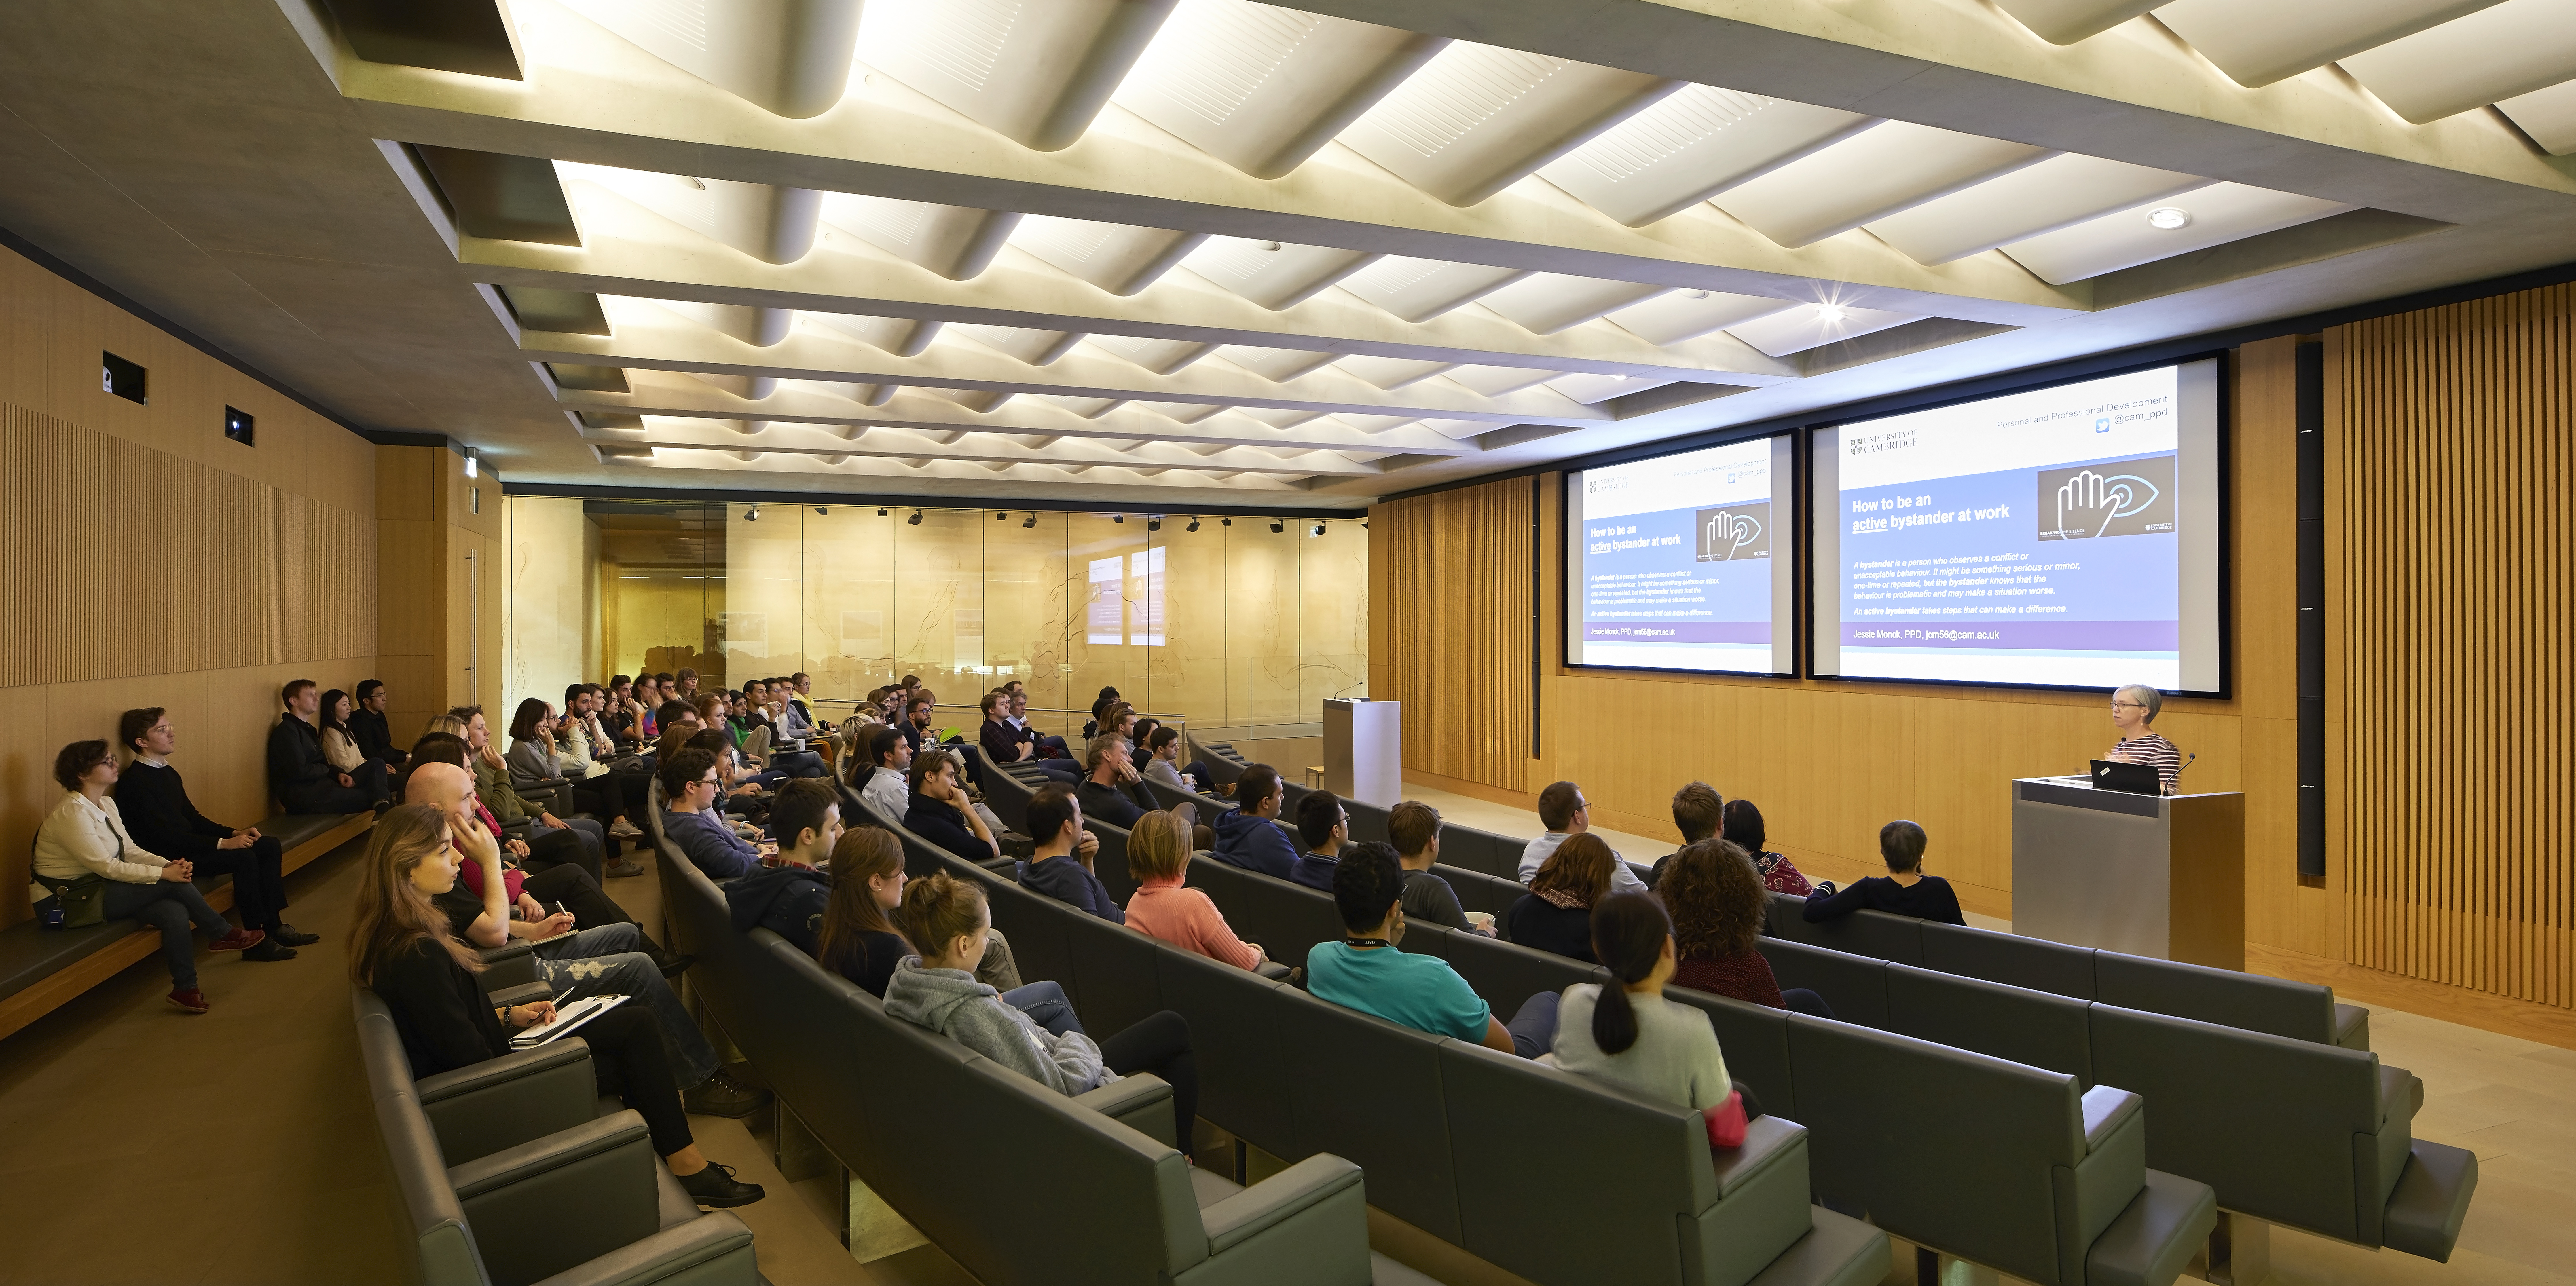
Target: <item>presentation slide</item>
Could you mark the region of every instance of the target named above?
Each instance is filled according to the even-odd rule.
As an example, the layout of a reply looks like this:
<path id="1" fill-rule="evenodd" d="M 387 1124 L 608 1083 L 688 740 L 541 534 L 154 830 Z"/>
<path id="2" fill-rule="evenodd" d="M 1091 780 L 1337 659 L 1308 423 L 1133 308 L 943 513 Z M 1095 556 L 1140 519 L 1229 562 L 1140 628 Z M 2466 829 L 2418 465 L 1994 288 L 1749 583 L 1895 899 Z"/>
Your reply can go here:
<path id="1" fill-rule="evenodd" d="M 1792 673 L 1790 491 L 1793 439 L 1782 435 L 1568 474 L 1566 494 L 1568 665 L 1773 674 Z"/>
<path id="2" fill-rule="evenodd" d="M 2135 681 L 2170 692 L 2215 693 L 2224 686 L 2219 617 L 2218 369 L 2208 360 L 2111 376 L 1820 430 L 1813 434 L 1815 674 L 2016 685 L 2107 688 Z"/>

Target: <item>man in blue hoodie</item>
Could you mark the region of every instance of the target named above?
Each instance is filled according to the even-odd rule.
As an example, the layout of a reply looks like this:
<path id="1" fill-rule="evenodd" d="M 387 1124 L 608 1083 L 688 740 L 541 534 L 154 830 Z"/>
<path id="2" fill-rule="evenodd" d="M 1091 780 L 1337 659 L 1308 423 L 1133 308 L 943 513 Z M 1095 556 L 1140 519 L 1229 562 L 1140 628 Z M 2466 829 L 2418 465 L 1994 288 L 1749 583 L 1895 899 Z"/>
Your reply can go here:
<path id="1" fill-rule="evenodd" d="M 1212 854 L 1217 860 L 1284 879 L 1291 878 L 1299 852 L 1276 820 L 1285 793 L 1278 771 L 1265 764 L 1251 764 L 1238 777 L 1236 792 L 1237 809 L 1216 815 L 1215 824 L 1216 840 Z"/>

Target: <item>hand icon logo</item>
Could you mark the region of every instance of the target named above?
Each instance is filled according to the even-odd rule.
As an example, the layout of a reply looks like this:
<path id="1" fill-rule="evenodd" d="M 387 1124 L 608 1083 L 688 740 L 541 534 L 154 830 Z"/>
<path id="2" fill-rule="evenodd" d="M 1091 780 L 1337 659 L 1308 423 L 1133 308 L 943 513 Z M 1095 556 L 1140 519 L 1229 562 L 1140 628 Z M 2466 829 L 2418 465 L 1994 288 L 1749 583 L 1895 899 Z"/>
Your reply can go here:
<path id="1" fill-rule="evenodd" d="M 1708 560 L 1730 560 L 1736 549 L 1752 544 L 1760 537 L 1762 525 L 1750 515 L 1719 511 L 1704 517 L 1703 543 Z"/>
<path id="2" fill-rule="evenodd" d="M 2086 468 L 2066 480 L 2057 490 L 2057 526 L 2062 537 L 2100 536 L 2111 520 L 2143 511 L 2161 495 L 2153 483 L 2133 474 L 2103 475 Z"/>

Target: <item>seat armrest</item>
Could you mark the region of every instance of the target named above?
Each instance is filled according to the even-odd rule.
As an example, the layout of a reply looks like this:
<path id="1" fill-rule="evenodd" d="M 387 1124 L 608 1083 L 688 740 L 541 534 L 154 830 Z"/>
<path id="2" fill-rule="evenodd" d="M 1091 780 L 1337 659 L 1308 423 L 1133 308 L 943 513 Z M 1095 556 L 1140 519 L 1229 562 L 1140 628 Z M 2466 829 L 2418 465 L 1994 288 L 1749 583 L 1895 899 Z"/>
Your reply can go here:
<path id="1" fill-rule="evenodd" d="M 664 1165 L 654 1154 L 650 1132 L 637 1112 L 625 1110 L 450 1168 L 447 1174 L 492 1282 L 527 1282 L 559 1273 L 664 1231 L 657 1177 Z"/>
<path id="2" fill-rule="evenodd" d="M 448 1168 L 449 1181 L 460 1201 L 471 1202 L 575 1164 L 611 1154 L 640 1142 L 649 1145 L 650 1135 L 639 1113 L 628 1109 Z M 658 1217 L 658 1192 L 654 1208 Z"/>
<path id="3" fill-rule="evenodd" d="M 519 1080 L 535 1077 L 568 1063 L 587 1063 L 590 1056 L 586 1040 L 568 1035 L 531 1050 L 521 1051 L 420 1079 L 415 1084 L 415 1095 L 425 1106 L 467 1093 L 484 1091 Z"/>
<path id="4" fill-rule="evenodd" d="M 664 1281 L 683 1280 L 691 1286 L 761 1286 L 750 1230 L 731 1212 L 712 1212 L 610 1252 L 540 1281 L 536 1286 L 647 1286 Z"/>
<path id="5" fill-rule="evenodd" d="M 453 1166 L 591 1121 L 597 1115 L 598 1090 L 586 1043 L 569 1035 L 544 1046 L 427 1078 L 415 1084 L 415 1095 L 438 1136 L 443 1158 Z"/>
<path id="6" fill-rule="evenodd" d="M 1794 1156 L 1806 1136 L 1805 1126 L 1766 1114 L 1748 1123 L 1743 1144 L 1735 1149 L 1711 1149 L 1718 1192 L 1721 1198 L 1731 1194 L 1773 1166 Z"/>
<path id="7" fill-rule="evenodd" d="M 2446 1263 L 2456 1245 L 2466 1210 L 2479 1180 L 2476 1154 L 2465 1149 L 2418 1139 L 2412 1141 L 2410 1157 L 2387 1203 L 2384 1216 L 2383 1241 L 2388 1248 Z"/>
<path id="8" fill-rule="evenodd" d="M 2100 1149 L 2115 1130 L 2129 1118 L 2143 1109 L 2143 1098 L 2136 1093 L 2107 1086 L 2097 1085 L 2082 1096 L 2081 1106 L 2087 1153 Z"/>
<path id="9" fill-rule="evenodd" d="M 1254 972 L 1265 980 L 1276 981 L 1285 981 L 1293 971 L 1293 967 L 1285 962 L 1265 959 L 1256 965 Z"/>
<path id="10" fill-rule="evenodd" d="M 2370 1048 L 2369 1010 L 2362 1006 L 2339 1003 L 2333 1004 L 2333 1041 L 2337 1047 L 2367 1052 Z"/>
<path id="11" fill-rule="evenodd" d="M 1178 1141 L 1171 1137 L 1174 1123 L 1170 1106 L 1171 1090 L 1169 1084 L 1151 1074 L 1140 1074 L 1123 1078 L 1073 1098 L 1075 1104 L 1100 1112 L 1169 1146 L 1178 1146 Z"/>
<path id="12" fill-rule="evenodd" d="M 496 989 L 486 989 L 485 998 L 493 1007 L 512 1007 L 547 1000 L 553 993 L 550 987 L 542 981 L 533 981 Z"/>
<path id="13" fill-rule="evenodd" d="M 1311 1156 L 1253 1185 L 1204 1207 L 1200 1212 L 1211 1255 L 1219 1255 L 1341 1192 L 1360 1190 L 1363 1179 L 1360 1167 L 1335 1155 L 1324 1153 Z"/>
<path id="14" fill-rule="evenodd" d="M 2093 1243 L 2084 1256 L 2085 1286 L 2170 1286 L 2213 1232 L 2217 1210 L 2214 1192 L 2208 1185 L 2148 1168 L 2144 1173 L 2144 1184 L 2129 1205 Z"/>

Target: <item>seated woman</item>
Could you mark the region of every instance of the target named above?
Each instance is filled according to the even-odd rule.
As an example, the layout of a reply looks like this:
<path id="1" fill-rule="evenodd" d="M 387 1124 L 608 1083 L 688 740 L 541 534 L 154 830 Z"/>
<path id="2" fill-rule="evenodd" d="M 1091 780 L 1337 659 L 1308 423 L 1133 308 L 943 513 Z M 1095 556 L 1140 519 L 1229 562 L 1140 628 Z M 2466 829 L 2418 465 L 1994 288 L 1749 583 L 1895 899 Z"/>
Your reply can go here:
<path id="1" fill-rule="evenodd" d="M 1591 941 L 1590 910 L 1610 889 L 1613 865 L 1619 860 L 1604 840 L 1586 831 L 1569 837 L 1549 854 L 1531 880 L 1528 892 L 1516 900 L 1505 915 L 1505 933 L 1510 942 L 1596 964 Z"/>
<path id="2" fill-rule="evenodd" d="M 1191 853 L 1183 822 L 1171 812 L 1155 811 L 1142 816 L 1132 829 L 1127 846 L 1128 870 L 1141 883 L 1125 909 L 1127 926 L 1174 945 L 1246 970 L 1256 970 L 1265 958 L 1262 947 L 1240 941 L 1205 892 L 1182 885 Z"/>
<path id="3" fill-rule="evenodd" d="M 1909 820 L 1896 820 L 1883 825 L 1878 840 L 1889 875 L 1863 878 L 1839 890 L 1831 880 L 1818 884 L 1801 911 L 1807 922 L 1821 922 L 1869 909 L 1965 927 L 1964 914 L 1948 881 L 1921 872 L 1928 841 L 1922 826 Z"/>
<path id="4" fill-rule="evenodd" d="M 882 1000 L 897 962 L 916 953 L 889 918 L 899 906 L 907 880 L 900 841 L 893 832 L 877 826 L 865 826 L 843 833 L 829 861 L 831 889 L 803 942 L 820 963 Z M 1001 932 L 989 931 L 987 950 L 975 970 L 976 980 L 999 991 L 1004 1000 L 1027 1012 L 1054 1033 L 1077 1025 L 1061 986 L 1049 980 L 1024 985 Z"/>
<path id="5" fill-rule="evenodd" d="M 514 789 L 528 789 L 554 777 L 567 778 L 578 809 L 613 823 L 627 811 L 621 781 L 604 773 L 594 776 L 587 775 L 588 763 L 573 763 L 558 740 L 558 719 L 552 705 L 532 696 L 519 703 L 510 728 L 511 746 L 506 758 Z M 603 842 L 613 842 L 604 833 Z"/>
<path id="6" fill-rule="evenodd" d="M 320 737 L 325 759 L 339 772 L 353 774 L 372 771 L 370 764 L 382 765 L 388 761 L 378 759 L 372 760 L 363 750 L 349 721 L 355 707 L 345 691 L 334 689 L 321 694 L 319 709 Z"/>
<path id="7" fill-rule="evenodd" d="M 446 713 L 459 724 L 470 754 L 469 770 L 475 775 L 477 792 L 504 826 L 529 825 L 530 844 L 549 834 L 569 834 L 575 837 L 574 845 L 536 846 L 534 857 L 550 864 L 560 853 L 580 862 L 595 880 L 605 878 L 604 863 L 620 858 L 623 846 L 598 822 L 582 817 L 563 819 L 520 796 L 512 785 L 512 770 L 492 739 L 491 724 L 480 706 L 454 708 Z M 434 721 L 430 730 L 448 730 Z M 632 864 L 618 861 L 620 868 Z"/>
<path id="8" fill-rule="evenodd" d="M 961 767 L 956 752 L 926 747 L 917 755 L 910 770 L 911 788 L 903 828 L 970 862 L 981 863 L 999 858 L 1001 852 L 993 833 L 965 793 L 961 779 Z"/>
<path id="9" fill-rule="evenodd" d="M 1617 985 L 1575 984 L 1564 991 L 1551 1059 L 1558 1068 L 1706 1113 L 1732 1115 L 1727 1101 L 1740 1090 L 1730 1077 L 1709 1017 L 1695 1008 L 1666 999 L 1662 991 L 1676 969 L 1675 942 L 1663 908 L 1649 893 L 1623 893 L 1605 896 L 1590 917 L 1596 952 Z M 1748 1094 L 1737 1099 L 1745 1118 L 1760 1115 Z"/>
<path id="10" fill-rule="evenodd" d="M 982 888 L 942 872 L 908 883 L 896 916 L 903 934 L 921 953 L 898 961 L 885 993 L 886 1013 L 949 1037 L 992 1060 L 1068 1096 L 1079 1095 L 1128 1075 L 1151 1071 L 1172 1086 L 1176 1147 L 1189 1156 L 1199 1089 L 1188 1024 L 1180 1014 L 1165 1009 L 1096 1044 L 1069 1018 L 1063 1032 L 1051 1031 L 973 976 L 987 948 L 989 913 Z"/>
<path id="11" fill-rule="evenodd" d="M 1781 894 L 1804 897 L 1813 890 L 1810 882 L 1785 855 L 1765 850 L 1766 836 L 1763 819 L 1758 809 L 1750 800 L 1740 798 L 1726 802 L 1722 810 L 1722 838 L 1740 848 L 1753 862 L 1764 888 Z"/>
<path id="12" fill-rule="evenodd" d="M 1728 841 L 1712 839 L 1689 845 L 1674 855 L 1656 892 L 1670 917 L 1678 952 L 1678 967 L 1672 981 L 1678 985 L 1755 1004 L 1831 1018 L 1833 1012 L 1816 993 L 1805 988 L 1781 990 L 1770 965 L 1755 947 L 1765 922 L 1768 898 L 1755 866 L 1742 850 Z"/>
<path id="13" fill-rule="evenodd" d="M 201 1014 L 210 1008 L 198 984 L 191 924 L 210 935 L 212 950 L 256 952 L 267 943 L 264 931 L 236 929 L 207 903 L 191 881 L 194 865 L 153 855 L 132 841 L 109 790 L 119 773 L 112 750 L 103 739 L 69 743 L 57 754 L 52 774 L 67 793 L 40 825 L 34 844 L 33 870 L 36 880 L 62 898 L 67 889 L 76 898 L 102 886 L 100 915 L 108 921 L 130 917 L 160 931 L 163 956 L 174 984 L 168 1002 L 188 1013 Z M 294 956 L 293 951 L 273 946 L 254 958 L 279 961 Z"/>
<path id="14" fill-rule="evenodd" d="M 498 1009 L 488 1004 L 474 975 L 483 968 L 480 958 L 449 934 L 447 919 L 431 903 L 455 885 L 460 861 L 441 810 L 425 803 L 389 809 L 373 831 L 359 888 L 353 933 L 352 971 L 356 982 L 373 990 L 389 1008 L 416 1077 L 426 1077 L 509 1055 L 509 1031 L 553 1022 L 555 1006 L 549 1001 Z M 731 1168 L 707 1161 L 694 1143 L 659 1025 L 650 1011 L 637 1004 L 610 1010 L 580 1028 L 600 1093 L 615 1096 L 645 1119 L 654 1148 L 698 1205 L 719 1208 L 746 1206 L 765 1195 L 759 1186 L 735 1181 Z"/>

